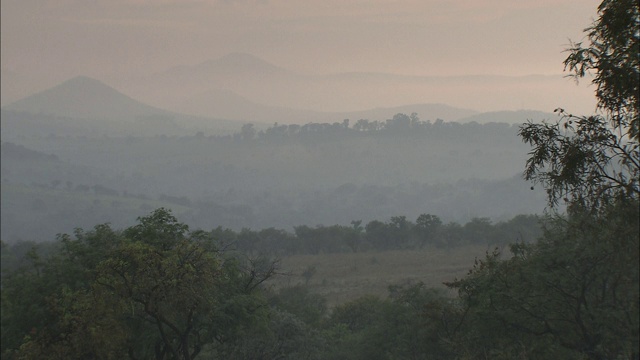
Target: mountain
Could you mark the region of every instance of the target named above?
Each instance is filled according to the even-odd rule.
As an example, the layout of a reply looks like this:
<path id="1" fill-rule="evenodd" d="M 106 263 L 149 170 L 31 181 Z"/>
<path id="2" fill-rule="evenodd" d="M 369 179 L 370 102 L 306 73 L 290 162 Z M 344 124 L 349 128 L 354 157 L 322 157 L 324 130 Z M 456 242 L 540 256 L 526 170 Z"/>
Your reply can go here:
<path id="1" fill-rule="evenodd" d="M 532 110 L 519 110 L 517 111 L 509 111 L 487 112 L 482 113 L 466 117 L 459 119 L 459 122 L 463 123 L 472 122 L 476 122 L 482 124 L 493 122 L 514 124 L 515 123 L 523 123 L 527 121 L 540 122 L 544 120 L 553 120 L 559 117 L 554 113 Z"/>
<path id="2" fill-rule="evenodd" d="M 350 119 L 355 122 L 359 119 L 367 119 L 373 121 L 384 121 L 391 118 L 398 113 L 410 114 L 416 112 L 423 120 L 435 120 L 439 118 L 449 121 L 456 121 L 461 118 L 468 117 L 478 113 L 473 110 L 457 108 L 442 104 L 413 104 L 386 108 L 382 107 L 360 111 L 326 112 L 264 105 L 249 100 L 229 90 L 210 90 L 188 99 L 175 109 L 181 112 L 199 116 L 205 116 L 253 122 L 296 124 L 304 124 L 313 122 L 322 123 L 340 122 L 344 119 Z"/>
<path id="3" fill-rule="evenodd" d="M 468 109 L 459 108 L 443 104 L 435 103 L 433 104 L 425 103 L 413 104 L 391 107 L 378 108 L 367 110 L 342 113 L 343 118 L 348 118 L 353 120 L 364 119 L 382 121 L 392 118 L 394 114 L 403 113 L 409 115 L 413 113 L 417 113 L 420 119 L 434 121 L 438 119 L 442 119 L 448 121 L 458 121 L 462 118 L 468 117 L 478 113 L 477 111 Z"/>
<path id="4" fill-rule="evenodd" d="M 240 122 L 216 118 L 187 115 L 157 108 L 138 101 L 99 81 L 85 76 L 79 76 L 66 81 L 58 85 L 2 107 L 2 139 L 6 141 L 22 136 L 46 136 L 51 135 L 68 136 L 119 136 L 192 135 L 199 131 L 209 134 L 226 134 L 238 131 L 243 124 Z"/>
<path id="5" fill-rule="evenodd" d="M 410 75 L 353 71 L 329 74 L 309 74 L 299 73 L 273 64 L 250 54 L 234 53 L 193 65 L 176 67 L 138 79 L 129 79 L 119 87 L 143 102 L 167 109 L 205 116 L 219 116 L 248 119 L 268 121 L 293 122 L 326 121 L 324 115 L 319 118 L 313 113 L 348 113 L 379 108 L 393 108 L 403 104 L 446 104 L 456 108 L 489 111 L 536 109 L 550 111 L 560 106 L 571 109 L 588 108 L 592 105 L 582 103 L 583 95 L 593 90 L 578 88 L 561 74 L 515 76 L 501 75 L 463 75 L 451 76 L 438 73 L 438 69 L 430 69 L 431 75 Z M 436 118 L 441 116 L 417 111 L 424 118 Z M 460 114 L 464 118 L 474 113 Z M 443 116 L 446 120 L 455 118 L 451 116 Z M 347 115 L 352 119 L 358 116 Z"/>
<path id="6" fill-rule="evenodd" d="M 72 118 L 93 119 L 134 120 L 142 117 L 155 116 L 171 116 L 170 112 L 141 103 L 123 94 L 98 80 L 83 76 L 79 76 L 66 81 L 58 85 L 7 105 L 2 109 L 17 112 L 23 112 Z"/>
<path id="7" fill-rule="evenodd" d="M 261 96 L 254 96 L 255 92 L 262 94 L 274 91 L 280 94 L 283 88 L 292 88 L 292 83 L 304 83 L 304 77 L 274 65 L 255 56 L 243 53 L 232 53 L 225 56 L 193 65 L 182 65 L 138 79 L 129 79 L 121 83 L 121 88 L 125 89 L 136 98 L 150 104 L 177 111 L 182 111 L 184 103 L 192 98 L 211 91 L 229 91 L 248 98 L 257 103 L 265 103 L 265 98 Z"/>
<path id="8" fill-rule="evenodd" d="M 210 60 L 191 66 L 180 66 L 169 69 L 168 71 L 161 75 L 169 77 L 174 76 L 179 76 L 203 78 L 208 78 L 216 76 L 243 74 L 247 76 L 266 76 L 270 75 L 287 76 L 292 75 L 292 73 L 284 69 L 274 65 L 262 59 L 252 55 L 244 53 L 231 53 L 218 59 Z"/>
<path id="9" fill-rule="evenodd" d="M 28 161 L 59 161 L 58 157 L 53 154 L 47 154 L 27 148 L 21 145 L 19 145 L 9 142 L 2 142 L 0 146 L 0 157 L 2 160 L 2 162 L 9 161 L 17 161 L 21 162 Z"/>
<path id="10" fill-rule="evenodd" d="M 37 92 L 41 91 L 60 83 L 62 79 L 57 80 L 49 78 L 43 79 L 42 77 L 31 74 L 26 74 L 3 68 L 0 71 L 0 106 L 4 106 L 26 97 Z M 52 77 L 57 78 L 59 74 L 52 74 Z"/>
<path id="11" fill-rule="evenodd" d="M 296 109 L 265 105 L 254 102 L 229 90 L 213 89 L 187 99 L 181 104 L 174 108 L 178 111 L 197 116 L 202 116 L 215 117 L 243 121 L 272 123 L 276 122 L 283 123 L 318 122 L 329 122 L 334 120 L 338 120 L 325 113 L 310 110 Z"/>

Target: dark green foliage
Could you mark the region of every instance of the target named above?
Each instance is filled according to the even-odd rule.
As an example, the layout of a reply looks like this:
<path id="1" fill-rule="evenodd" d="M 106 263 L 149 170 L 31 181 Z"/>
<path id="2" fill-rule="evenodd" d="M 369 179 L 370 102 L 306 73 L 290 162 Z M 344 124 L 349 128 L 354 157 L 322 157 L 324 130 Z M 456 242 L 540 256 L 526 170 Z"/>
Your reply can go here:
<path id="1" fill-rule="evenodd" d="M 337 359 L 442 359 L 451 358 L 452 353 L 447 349 L 448 345 L 442 341 L 444 333 L 441 321 L 426 315 L 426 307 L 436 304 L 441 307 L 448 303 L 449 299 L 438 291 L 426 288 L 422 283 L 389 287 L 390 298 L 383 300 L 369 295 L 335 308 L 327 322 L 329 338 L 331 342 L 328 358 Z"/>
<path id="2" fill-rule="evenodd" d="M 367 239 L 377 231 L 369 225 L 367 230 L 357 221 L 350 226 L 299 227 L 296 235 L 272 228 L 256 232 L 246 229 L 238 233 L 220 227 L 210 231 L 192 231 L 165 209 L 158 209 L 123 231 L 114 230 L 106 223 L 88 231 L 77 229 L 73 236 L 63 234 L 53 243 L 3 245 L 2 354 L 8 358 L 66 358 L 70 356 L 105 359 L 134 358 L 178 359 L 183 358 L 244 359 L 267 358 L 300 359 L 417 358 L 443 358 L 451 352 L 442 340 L 446 334 L 440 315 L 428 317 L 424 306 L 441 309 L 452 306 L 447 298 L 419 284 L 391 287 L 389 300 L 367 297 L 334 309 L 330 315 L 324 298 L 303 286 L 284 288 L 270 295 L 263 291 L 262 283 L 276 273 L 275 263 L 262 258 L 243 255 L 260 253 L 283 254 L 307 250 L 312 240 L 321 252 L 365 250 L 376 246 Z M 452 229 L 451 225 L 443 225 L 436 215 L 422 215 L 417 225 L 400 215 L 387 222 L 376 222 L 390 238 L 381 247 L 408 248 L 437 243 Z M 537 217 L 519 217 L 518 226 L 537 228 Z M 483 224 L 494 232 L 510 223 Z"/>
<path id="3" fill-rule="evenodd" d="M 216 348 L 215 353 L 216 358 L 228 360 L 278 359 L 288 359 L 293 360 L 304 359 L 308 360 L 319 359 L 326 359 L 326 342 L 318 330 L 310 326 L 291 313 L 273 307 L 270 311 L 269 321 L 266 328 L 254 328 L 236 341 Z"/>
<path id="4" fill-rule="evenodd" d="M 421 247 L 430 242 L 433 243 L 442 225 L 440 218 L 434 215 L 426 214 L 421 214 L 417 219 L 414 231 L 418 240 L 418 246 Z"/>
<path id="5" fill-rule="evenodd" d="M 308 254 L 358 252 L 369 250 L 380 251 L 406 249 L 418 249 L 426 246 L 451 247 L 466 244 L 482 244 L 503 246 L 512 242 L 531 242 L 536 240 L 542 233 L 539 223 L 539 217 L 534 215 L 519 215 L 508 221 L 493 223 L 488 218 L 475 218 L 463 225 L 456 223 L 443 224 L 437 215 L 421 214 L 415 223 L 402 216 L 394 216 L 387 222 L 374 220 L 361 227 L 361 221 L 354 221 L 351 226 L 334 225 L 330 226 L 319 225 L 314 227 L 303 225 L 294 227 L 294 234 L 281 229 L 271 228 L 255 231 L 246 228 L 238 232 L 220 227 L 210 230 L 209 235 L 217 240 L 220 246 L 249 254 L 267 254 L 277 256 L 300 254 Z"/>
<path id="6" fill-rule="evenodd" d="M 379 334 L 385 305 L 385 302 L 377 297 L 367 296 L 354 301 L 334 309 L 331 317 L 328 322 L 329 327 L 328 331 L 329 339 L 331 340 L 329 357 L 335 359 L 380 359 L 385 357 L 380 348 L 385 345 L 378 342 L 380 338 Z"/>
<path id="7" fill-rule="evenodd" d="M 294 227 L 296 237 L 299 242 L 298 247 L 305 253 L 315 254 L 324 253 L 345 252 L 349 248 L 353 241 L 354 232 L 354 228 L 336 225 L 332 226 L 318 226 L 313 228 L 303 225 Z"/>
<path id="8" fill-rule="evenodd" d="M 567 205 L 567 215 L 549 215 L 545 221 L 545 234 L 537 243 L 511 245 L 512 258 L 502 258 L 498 250 L 477 261 L 467 277 L 447 284 L 459 292 L 460 308 L 452 313 L 460 318 L 459 326 L 449 336 L 460 358 L 477 359 L 635 359 L 639 357 L 640 241 L 639 185 L 640 165 L 638 141 L 638 61 L 639 15 L 637 1 L 605 1 L 598 8 L 600 18 L 587 30 L 590 43 L 587 49 L 577 43 L 564 64 L 578 77 L 582 77 L 590 70 L 594 70 L 599 109 L 605 114 L 585 117 L 571 115 L 561 110 L 562 118 L 557 124 L 525 124 L 519 132 L 522 139 L 534 147 L 526 164 L 525 178 L 540 182 L 547 191 L 550 207 L 555 210 L 562 199 Z"/>
<path id="9" fill-rule="evenodd" d="M 473 358 L 571 358 L 575 359 L 632 358 L 638 355 L 639 312 L 638 307 L 639 290 L 638 253 L 640 247 L 638 202 L 632 201 L 607 208 L 606 215 L 594 216 L 585 211 L 575 212 L 567 219 L 560 217 L 549 218 L 544 238 L 534 244 L 512 244 L 513 257 L 501 260 L 498 252 L 490 254 L 483 260 L 479 260 L 468 276 L 449 285 L 458 290 L 466 313 L 464 328 L 458 342 L 468 353 L 483 354 Z"/>
<path id="10" fill-rule="evenodd" d="M 327 314 L 326 300 L 320 295 L 311 293 L 306 286 L 298 285 L 291 287 L 287 287 L 280 290 L 277 295 L 270 298 L 269 303 L 274 307 L 292 314 L 305 323 L 309 325 L 317 327 Z"/>
<path id="11" fill-rule="evenodd" d="M 2 357 L 11 356 L 19 347 L 25 335 L 38 333 L 51 319 L 47 310 L 48 302 L 47 297 L 53 290 L 44 271 L 45 261 L 38 253 L 35 244 L 19 243 L 10 247 L 3 243 L 2 254 L 2 299 L 1 303 L 2 314 L 1 318 L 2 330 L 1 337 Z"/>
<path id="12" fill-rule="evenodd" d="M 259 290 L 260 285 L 275 273 L 275 264 L 264 260 L 253 260 L 220 251 L 215 240 L 207 232 L 198 231 L 190 232 L 187 226 L 179 222 L 166 209 L 158 209 L 149 216 L 139 219 L 139 224 L 121 231 L 114 231 L 107 225 L 100 225 L 88 232 L 77 230 L 74 237 L 62 234 L 57 243 L 60 247 L 47 258 L 41 258 L 35 249 L 27 252 L 23 267 L 15 260 L 10 271 L 3 271 L 2 304 L 2 357 L 67 359 L 77 358 L 118 359 L 122 358 L 193 359 L 202 351 L 214 345 L 235 341 L 245 330 L 266 321 L 266 304 Z"/>

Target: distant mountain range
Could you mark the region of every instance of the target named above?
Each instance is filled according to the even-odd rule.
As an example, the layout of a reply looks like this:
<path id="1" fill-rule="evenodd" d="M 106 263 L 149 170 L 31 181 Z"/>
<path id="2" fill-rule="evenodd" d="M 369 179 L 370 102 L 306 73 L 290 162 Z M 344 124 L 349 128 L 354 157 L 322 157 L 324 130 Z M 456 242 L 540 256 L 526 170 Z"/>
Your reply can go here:
<path id="1" fill-rule="evenodd" d="M 504 123 L 523 123 L 527 121 L 538 122 L 547 120 L 552 121 L 558 119 L 558 115 L 553 113 L 533 110 L 519 110 L 515 111 L 508 111 L 488 112 L 480 113 L 470 116 L 458 119 L 458 122 L 464 123 L 473 122 L 481 123 L 482 124 L 491 122 Z"/>
<path id="2" fill-rule="evenodd" d="M 476 111 L 456 108 L 442 104 L 416 104 L 385 108 L 379 108 L 361 111 L 341 112 L 325 112 L 269 106 L 252 102 L 230 91 L 214 90 L 204 93 L 199 97 L 192 98 L 192 103 L 186 103 L 176 112 L 160 109 L 135 100 L 98 80 L 83 76 L 79 76 L 5 106 L 2 110 L 67 118 L 118 121 L 139 121 L 145 119 L 161 119 L 174 121 L 179 118 L 191 117 L 210 118 L 225 119 L 243 122 L 270 123 L 277 122 L 283 123 L 296 122 L 306 123 L 311 122 L 336 122 L 348 118 L 353 120 L 364 119 L 383 121 L 392 117 L 397 113 L 410 113 L 426 114 L 433 120 L 440 118 L 448 120 L 455 120 L 477 114 Z"/>
<path id="3" fill-rule="evenodd" d="M 371 109 L 382 109 L 402 107 L 404 112 L 414 112 L 403 105 L 410 104 L 446 104 L 453 108 L 466 110 L 466 113 L 448 112 L 432 113 L 430 108 L 411 106 L 424 119 L 442 118 L 451 122 L 474 114 L 471 109 L 496 108 L 500 110 L 532 109 L 551 111 L 557 106 L 572 106 L 564 98 L 567 94 L 576 92 L 575 85 L 560 75 L 500 76 L 494 75 L 442 76 L 416 76 L 380 73 L 353 72 L 322 75 L 301 74 L 272 64 L 250 54 L 234 53 L 217 59 L 190 66 L 182 66 L 141 78 L 127 79 L 117 84 L 120 89 L 146 103 L 176 111 L 203 116 L 250 120 L 258 122 L 303 123 L 314 121 L 330 122 L 348 118 L 360 118 L 359 112 L 365 112 L 370 120 L 385 120 L 394 114 L 384 110 L 373 113 Z M 539 97 L 549 99 L 553 106 L 537 107 Z M 519 118 L 509 122 L 521 122 Z M 557 90 L 547 91 L 550 87 Z"/>
<path id="4" fill-rule="evenodd" d="M 441 119 L 454 121 L 477 114 L 474 110 L 492 109 L 492 111 L 530 109 L 550 112 L 557 107 L 571 109 L 575 114 L 577 108 L 589 110 L 596 104 L 585 105 L 577 94 L 594 90 L 575 87 L 574 83 L 560 75 L 501 76 L 497 75 L 465 75 L 453 76 L 439 75 L 432 69 L 433 76 L 420 76 L 384 73 L 352 72 L 318 75 L 298 73 L 275 65 L 249 54 L 234 53 L 193 65 L 177 66 L 161 72 L 133 77 L 111 76 L 107 83 L 141 104 L 137 105 L 125 99 L 120 99 L 124 106 L 118 108 L 93 100 L 105 96 L 112 100 L 119 96 L 112 90 L 95 88 L 96 93 L 86 92 L 80 102 L 74 100 L 74 116 L 94 115 L 108 109 L 111 116 L 170 112 L 190 114 L 200 117 L 271 123 L 335 122 L 347 118 L 354 119 L 365 118 L 382 121 L 393 116 L 395 111 L 410 113 L 417 112 L 422 119 Z M 2 104 L 11 104 L 6 109 L 16 109 L 26 106 L 23 101 L 14 101 L 25 97 L 27 88 L 41 89 L 51 83 L 37 82 L 34 76 L 29 76 L 2 69 Z M 58 101 L 53 94 L 63 100 L 69 97 L 64 92 L 71 84 L 75 88 L 86 86 L 92 79 L 80 77 L 40 94 L 39 101 L 29 96 L 30 111 L 50 110 L 56 107 L 55 113 L 65 114 L 69 108 L 52 104 Z M 508 122 L 520 122 L 524 119 L 507 119 Z"/>
<path id="5" fill-rule="evenodd" d="M 239 95 L 227 90 L 210 90 L 189 99 L 177 107 L 177 111 L 199 116 L 206 116 L 214 113 L 219 118 L 233 119 L 252 122 L 278 123 L 308 123 L 312 122 L 325 123 L 339 122 L 346 118 L 355 121 L 362 119 L 384 121 L 391 118 L 398 113 L 410 114 L 415 112 L 424 119 L 435 120 L 439 118 L 454 121 L 478 114 L 475 110 L 457 108 L 443 104 L 412 104 L 394 107 L 378 108 L 359 111 L 327 112 L 271 106 L 255 103 Z"/>
<path id="6" fill-rule="evenodd" d="M 54 123 L 59 122 L 64 129 L 97 127 L 104 131 L 121 134 L 126 133 L 128 127 L 138 134 L 152 133 L 188 133 L 200 130 L 219 133 L 237 131 L 243 123 L 251 122 L 259 126 L 266 126 L 277 122 L 281 124 L 320 122 L 331 123 L 349 119 L 354 122 L 360 119 L 383 121 L 398 113 L 417 113 L 421 119 L 484 123 L 489 122 L 521 123 L 527 120 L 537 121 L 552 118 L 554 114 L 538 111 L 508 111 L 485 113 L 440 103 L 425 103 L 417 102 L 399 106 L 376 106 L 365 110 L 323 111 L 313 109 L 323 109 L 322 102 L 329 97 L 341 99 L 345 104 L 352 100 L 347 96 L 351 92 L 372 90 L 384 98 L 390 92 L 407 93 L 394 90 L 398 87 L 414 86 L 418 89 L 425 86 L 437 87 L 449 83 L 470 86 L 498 81 L 507 87 L 519 81 L 538 81 L 539 77 L 519 78 L 482 76 L 458 77 L 425 77 L 364 73 L 347 73 L 322 76 L 303 75 L 278 67 L 251 55 L 237 53 L 192 66 L 181 66 L 144 78 L 132 79 L 115 85 L 130 96 L 98 80 L 83 76 L 76 77 L 3 107 L 3 131 L 17 118 L 15 114 L 26 113 L 34 124 L 46 122 L 44 128 L 55 133 Z M 61 118 L 76 119 L 72 122 L 64 122 Z M 381 103 L 400 102 L 392 99 Z"/>

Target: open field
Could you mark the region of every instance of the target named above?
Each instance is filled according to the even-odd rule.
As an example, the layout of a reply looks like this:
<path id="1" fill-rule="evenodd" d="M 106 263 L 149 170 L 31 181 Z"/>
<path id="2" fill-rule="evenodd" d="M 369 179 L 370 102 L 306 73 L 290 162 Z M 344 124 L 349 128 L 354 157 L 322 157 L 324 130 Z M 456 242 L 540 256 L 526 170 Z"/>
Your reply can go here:
<path id="1" fill-rule="evenodd" d="M 473 265 L 475 258 L 483 258 L 488 248 L 483 245 L 467 245 L 451 249 L 427 248 L 419 250 L 405 250 L 381 252 L 348 253 L 340 254 L 298 255 L 282 258 L 280 263 L 281 271 L 289 274 L 275 278 L 272 283 L 275 287 L 290 286 L 307 282 L 303 273 L 315 268 L 315 272 L 309 279 L 308 284 L 311 290 L 324 296 L 330 307 L 353 300 L 364 295 L 374 295 L 386 298 L 388 286 L 408 282 L 424 282 L 428 287 L 445 288 L 443 282 L 464 276 Z"/>

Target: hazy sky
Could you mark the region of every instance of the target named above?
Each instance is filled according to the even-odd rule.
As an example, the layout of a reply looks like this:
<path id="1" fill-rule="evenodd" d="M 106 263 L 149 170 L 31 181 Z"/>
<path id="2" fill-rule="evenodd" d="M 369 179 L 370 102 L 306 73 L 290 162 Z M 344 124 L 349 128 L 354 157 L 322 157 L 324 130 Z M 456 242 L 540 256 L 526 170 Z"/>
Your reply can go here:
<path id="1" fill-rule="evenodd" d="M 182 64 L 195 64 L 233 52 L 246 52 L 295 71 L 307 73 L 324 73 L 364 71 L 422 75 L 502 74 L 506 75 L 561 74 L 568 40 L 581 40 L 583 29 L 594 19 L 599 1 L 588 0 L 238 0 L 1 0 L 1 64 L 3 70 L 61 80 L 77 75 L 89 75 L 101 79 L 157 72 Z"/>

